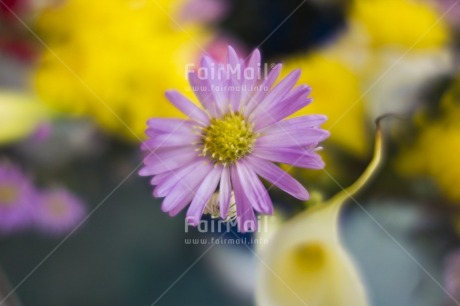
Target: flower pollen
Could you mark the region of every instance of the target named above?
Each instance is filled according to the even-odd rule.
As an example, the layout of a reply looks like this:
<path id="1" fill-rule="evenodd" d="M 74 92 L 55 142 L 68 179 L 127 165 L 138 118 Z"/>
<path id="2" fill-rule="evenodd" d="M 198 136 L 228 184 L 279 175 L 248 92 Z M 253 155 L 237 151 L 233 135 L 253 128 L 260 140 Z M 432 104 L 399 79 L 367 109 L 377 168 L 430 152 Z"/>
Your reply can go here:
<path id="1" fill-rule="evenodd" d="M 203 130 L 202 135 L 203 147 L 202 152 L 203 156 L 207 156 L 217 163 L 221 163 L 225 166 L 234 163 L 252 152 L 257 135 L 253 131 L 252 125 L 245 119 L 243 115 L 237 112 L 231 112 L 226 114 L 221 118 L 213 118 L 208 126 Z"/>

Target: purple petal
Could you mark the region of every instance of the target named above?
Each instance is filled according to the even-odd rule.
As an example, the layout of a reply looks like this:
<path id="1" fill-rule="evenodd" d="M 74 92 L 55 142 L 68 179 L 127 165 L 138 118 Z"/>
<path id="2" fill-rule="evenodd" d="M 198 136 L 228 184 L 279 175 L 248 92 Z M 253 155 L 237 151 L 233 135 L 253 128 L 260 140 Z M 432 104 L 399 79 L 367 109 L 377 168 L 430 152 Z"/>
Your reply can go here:
<path id="1" fill-rule="evenodd" d="M 282 68 L 282 64 L 277 64 L 269 73 L 266 78 L 259 86 L 259 90 L 253 94 L 254 95 L 250 98 L 244 111 L 244 114 L 247 116 L 255 109 L 267 94 L 270 90 L 273 84 L 274 84 L 280 73 Z"/>
<path id="2" fill-rule="evenodd" d="M 291 176 L 280 168 L 271 162 L 252 156 L 248 156 L 247 159 L 249 163 L 256 173 L 266 180 L 279 188 L 289 194 L 301 200 L 309 200 L 309 194 L 307 190 L 296 180 Z"/>
<path id="3" fill-rule="evenodd" d="M 284 99 L 280 100 L 283 103 L 287 103 L 287 101 L 298 98 L 299 97 L 308 96 L 311 92 L 312 90 L 310 86 L 303 84 L 302 84 L 293 89 L 293 90 L 284 97 Z"/>
<path id="4" fill-rule="evenodd" d="M 214 117 L 218 116 L 217 106 L 214 101 L 214 94 L 208 81 L 200 79 L 195 72 L 190 72 L 188 76 L 189 82 L 195 95 L 200 102 L 203 107 Z"/>
<path id="5" fill-rule="evenodd" d="M 187 165 L 174 171 L 168 172 L 169 176 L 164 178 L 159 182 L 154 190 L 153 196 L 157 197 L 164 197 L 168 195 L 170 191 L 174 188 L 181 179 L 197 168 L 201 166 L 201 164 L 205 164 L 205 159 L 200 158 L 194 161 Z M 158 175 L 159 176 L 162 174 Z"/>
<path id="6" fill-rule="evenodd" d="M 242 71 L 243 77 L 244 75 L 252 77 L 244 77 L 243 80 L 242 85 L 245 90 L 241 92 L 241 100 L 246 102 L 249 98 L 254 89 L 254 85 L 260 80 L 260 71 L 261 57 L 259 49 L 255 49 L 250 56 L 248 63 L 244 69 L 248 72 Z M 250 75 L 247 74 L 250 73 Z"/>
<path id="7" fill-rule="evenodd" d="M 291 147 L 309 145 L 315 144 L 320 142 L 329 137 L 330 133 L 326 130 L 315 128 L 296 128 L 287 130 L 280 127 L 276 128 L 278 129 L 274 129 L 269 133 L 264 133 L 261 137 L 257 139 L 256 146 L 269 147 Z"/>
<path id="8" fill-rule="evenodd" d="M 147 123 L 149 130 L 159 133 L 174 133 L 178 132 L 179 133 L 184 132 L 182 133 L 187 133 L 192 130 L 194 123 L 190 120 L 175 119 L 165 118 L 154 118 L 148 120 Z"/>
<path id="9" fill-rule="evenodd" d="M 195 195 L 187 212 L 187 219 L 188 223 L 194 226 L 198 225 L 204 210 L 213 193 L 215 192 L 218 184 L 221 177 L 222 171 L 222 166 L 215 166 L 202 182 Z"/>
<path id="10" fill-rule="evenodd" d="M 204 178 L 209 174 L 213 167 L 213 165 L 207 163 L 200 166 L 201 167 L 196 167 L 195 171 L 190 172 L 186 175 L 176 184 L 174 188 L 164 199 L 161 207 L 164 212 L 168 212 L 172 217 L 178 213 L 190 203 L 194 197 L 196 188 L 200 185 Z"/>
<path id="11" fill-rule="evenodd" d="M 228 80 L 226 84 L 230 86 L 227 90 L 227 94 L 228 102 L 233 110 L 237 112 L 240 106 L 241 98 L 241 90 L 238 90 L 239 87 L 241 87 L 241 83 L 239 79 L 241 73 L 240 74 L 229 72 Z M 228 64 L 232 69 L 236 69 L 241 68 L 239 60 L 235 50 L 230 46 L 228 46 L 227 59 Z M 234 70 L 237 71 L 239 70 Z"/>
<path id="12" fill-rule="evenodd" d="M 230 64 L 233 68 L 238 66 L 240 63 L 239 58 L 236 52 L 233 47 L 229 46 L 228 45 L 227 52 L 227 60 L 228 64 Z"/>
<path id="13" fill-rule="evenodd" d="M 170 193 L 163 201 L 161 208 L 163 212 L 168 213 L 171 217 L 176 215 L 188 205 L 193 199 L 194 193 L 190 192 L 186 190 L 180 190 L 180 189 Z M 196 188 L 198 184 L 189 187 Z"/>
<path id="14" fill-rule="evenodd" d="M 231 189 L 230 171 L 228 167 L 224 167 L 222 173 L 220 182 L 219 195 L 220 211 L 220 215 L 222 219 L 226 219 L 228 213 L 229 205 L 231 197 L 231 193 L 232 187 Z"/>
<path id="15" fill-rule="evenodd" d="M 253 208 L 242 187 L 239 178 L 235 164 L 231 168 L 231 180 L 235 196 L 237 214 L 238 226 L 240 232 L 257 231 L 257 223 Z"/>
<path id="16" fill-rule="evenodd" d="M 152 131 L 147 130 L 147 133 L 150 138 L 142 143 L 141 149 L 147 151 L 151 151 L 168 147 L 191 146 L 199 142 L 202 137 L 196 133 L 181 133 L 161 134 L 155 133 Z"/>
<path id="17" fill-rule="evenodd" d="M 179 125 L 167 127 L 166 126 L 162 127 L 158 127 L 152 128 L 150 127 L 146 129 L 145 134 L 150 137 L 148 138 L 156 137 L 162 135 L 171 135 L 171 136 L 175 135 L 185 137 L 189 137 L 194 138 L 200 133 L 197 133 L 193 127 L 193 125 L 186 124 L 182 124 L 180 123 Z"/>
<path id="18" fill-rule="evenodd" d="M 179 162 L 183 159 L 188 157 L 189 155 L 193 159 L 198 158 L 199 154 L 195 151 L 195 147 L 191 146 L 186 147 L 163 148 L 152 151 L 143 158 L 144 165 L 149 166 L 153 165 L 157 163 L 166 163 L 164 162 L 170 163 Z M 171 168 L 170 171 L 175 169 Z"/>
<path id="19" fill-rule="evenodd" d="M 288 131 L 296 129 L 317 128 L 327 120 L 327 116 L 323 115 L 304 115 L 306 116 L 301 116 L 281 121 L 259 132 L 262 133 L 269 133 L 276 130 L 280 129 Z"/>
<path id="20" fill-rule="evenodd" d="M 230 109 L 236 112 L 240 110 L 242 100 L 241 95 L 242 97 L 242 90 L 240 82 L 235 78 L 231 77 L 228 82 L 228 86 L 227 90 L 228 96 L 228 100 L 229 106 L 228 106 L 226 111 Z"/>
<path id="21" fill-rule="evenodd" d="M 166 96 L 168 100 L 182 112 L 190 118 L 206 125 L 209 124 L 209 118 L 207 114 L 187 98 L 180 93 L 174 90 L 166 91 Z"/>
<path id="22" fill-rule="evenodd" d="M 247 62 L 246 68 L 250 68 L 255 70 L 253 71 L 259 70 L 261 62 L 261 55 L 259 50 L 257 49 L 255 49 L 251 54 L 249 57 L 248 64 Z M 258 74 L 256 73 L 253 75 L 257 76 Z M 257 81 L 257 78 L 256 79 Z"/>
<path id="23" fill-rule="evenodd" d="M 165 172 L 171 171 L 178 168 L 183 166 L 195 160 L 198 156 L 193 147 L 189 147 L 185 148 L 179 147 L 180 148 L 169 149 L 165 149 L 154 151 L 150 154 L 145 157 L 144 160 L 145 167 L 139 171 L 139 175 L 143 176 L 147 176 L 159 174 Z"/>
<path id="24" fill-rule="evenodd" d="M 303 168 L 318 169 L 324 168 L 324 163 L 319 155 L 311 149 L 299 149 L 298 147 L 290 148 L 276 148 L 260 147 L 256 147 L 253 152 L 253 155 L 266 160 L 283 163 Z"/>
<path id="25" fill-rule="evenodd" d="M 236 166 L 239 179 L 239 181 L 249 201 L 252 205 L 256 211 L 266 214 L 272 214 L 273 210 L 273 206 L 270 198 L 266 189 L 261 182 L 253 170 L 247 165 L 245 161 L 240 160 Z"/>
<path id="26" fill-rule="evenodd" d="M 276 123 L 299 110 L 311 103 L 312 99 L 306 97 L 311 90 L 308 86 L 301 85 L 292 93 L 287 97 L 279 102 L 275 103 L 270 109 L 258 114 L 258 116 L 254 117 L 255 126 L 255 130 L 259 131 L 264 128 L 272 125 Z"/>
<path id="27" fill-rule="evenodd" d="M 219 71 L 219 67 L 209 56 L 203 55 L 201 63 L 201 67 L 207 71 L 207 78 L 208 86 L 210 86 L 212 92 L 214 97 L 214 103 L 216 107 L 218 115 L 222 115 L 227 101 L 226 93 L 222 89 L 223 85 L 222 80 L 219 76 L 220 72 Z"/>
<path id="28" fill-rule="evenodd" d="M 174 170 L 172 171 L 164 172 L 160 174 L 153 176 L 150 182 L 151 185 L 157 185 L 164 180 L 171 176 L 175 171 Z"/>
<path id="29" fill-rule="evenodd" d="M 273 107 L 280 101 L 284 100 L 285 97 L 294 86 L 299 78 L 301 73 L 300 68 L 293 71 L 276 85 L 266 96 L 260 103 L 256 109 L 250 114 L 255 117 L 259 116 L 258 115 L 266 112 Z"/>

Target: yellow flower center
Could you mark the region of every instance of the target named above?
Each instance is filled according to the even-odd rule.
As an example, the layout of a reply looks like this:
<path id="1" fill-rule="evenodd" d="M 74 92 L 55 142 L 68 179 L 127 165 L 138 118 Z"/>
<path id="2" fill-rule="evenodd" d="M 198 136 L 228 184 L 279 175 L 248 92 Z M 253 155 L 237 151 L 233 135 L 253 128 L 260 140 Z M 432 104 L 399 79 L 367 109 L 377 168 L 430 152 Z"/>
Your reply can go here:
<path id="1" fill-rule="evenodd" d="M 295 265 L 299 271 L 306 272 L 311 272 L 318 271 L 324 268 L 327 261 L 327 254 L 324 246 L 317 242 L 312 242 L 312 243 L 301 245 L 294 250 L 293 255 L 292 261 Z"/>
<path id="2" fill-rule="evenodd" d="M 253 150 L 253 146 L 257 135 L 253 131 L 252 127 L 241 114 L 232 112 L 225 115 L 221 118 L 212 118 L 209 126 L 204 129 L 202 135 L 203 145 L 202 154 L 209 157 L 217 163 L 221 163 L 225 166 L 233 163 L 247 155 Z"/>
<path id="3" fill-rule="evenodd" d="M 4 185 L 0 185 L 0 206 L 8 207 L 14 204 L 18 197 L 19 196 L 18 191 L 14 186 Z"/>

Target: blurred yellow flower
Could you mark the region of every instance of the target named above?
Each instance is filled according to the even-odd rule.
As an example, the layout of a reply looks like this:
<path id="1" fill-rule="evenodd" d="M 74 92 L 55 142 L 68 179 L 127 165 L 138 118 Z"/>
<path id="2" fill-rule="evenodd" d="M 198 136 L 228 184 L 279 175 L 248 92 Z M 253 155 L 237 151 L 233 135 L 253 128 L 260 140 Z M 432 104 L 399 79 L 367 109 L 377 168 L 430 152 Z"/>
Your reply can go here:
<path id="1" fill-rule="evenodd" d="M 260 265 L 256 293 L 257 305 L 266 306 L 289 305 L 340 306 L 344 305 L 363 306 L 368 304 L 363 284 L 351 260 L 339 240 L 338 227 L 338 213 L 340 205 L 327 205 L 315 210 L 310 210 L 287 223 L 270 238 L 270 244 L 261 249 L 261 259 L 266 264 Z"/>
<path id="2" fill-rule="evenodd" d="M 10 92 L 0 92 L 0 145 L 19 140 L 30 135 L 37 127 L 41 122 L 47 118 L 48 112 L 45 106 L 41 104 L 38 100 L 27 94 Z"/>
<path id="3" fill-rule="evenodd" d="M 406 0 L 354 0 L 351 11 L 352 21 L 361 25 L 366 33 L 371 44 L 377 47 L 388 46 L 397 46 L 411 48 L 426 48 L 437 47 L 445 44 L 448 40 L 448 35 L 447 28 L 440 15 L 435 8 L 429 5 L 426 1 Z"/>
<path id="4" fill-rule="evenodd" d="M 414 144 L 410 148 L 406 148 L 402 155 L 397 162 L 397 167 L 403 174 L 414 175 L 423 175 L 431 177 L 437 184 L 443 193 L 450 199 L 460 203 L 460 189 L 456 183 L 460 181 L 460 166 L 456 153 L 460 151 L 460 79 L 455 86 L 443 97 L 442 104 L 443 117 L 433 122 L 424 119 L 419 121 L 421 128 L 420 132 Z"/>
<path id="5" fill-rule="evenodd" d="M 177 25 L 173 20 L 181 2 L 180 0 L 147 1 L 143 0 L 120 0 L 110 1 L 68 0 L 57 6 L 48 8 L 39 15 L 36 25 L 40 35 L 48 46 L 43 52 L 35 76 L 35 82 L 39 94 L 44 101 L 57 110 L 71 114 L 92 116 L 104 127 L 112 131 L 131 137 L 143 137 L 146 119 L 153 116 L 163 117 L 168 116 L 176 117 L 181 115 L 164 97 L 165 90 L 172 88 L 183 88 L 187 86 L 185 68 L 188 63 L 194 63 L 199 54 L 199 45 L 205 42 L 207 35 L 196 25 Z"/>
<path id="6" fill-rule="evenodd" d="M 366 132 L 366 123 L 364 103 L 361 98 L 360 86 L 358 77 L 343 62 L 332 56 L 322 53 L 314 53 L 300 57 L 288 59 L 284 62 L 284 71 L 290 71 L 295 68 L 301 68 L 303 72 L 299 80 L 299 83 L 307 84 L 312 87 L 312 92 L 311 96 L 314 100 L 312 104 L 307 108 L 298 112 L 293 116 L 303 115 L 307 112 L 312 113 L 324 114 L 328 116 L 328 120 L 324 125 L 325 129 L 331 130 L 331 136 L 326 142 L 330 141 L 342 147 L 351 153 L 361 157 L 368 152 L 368 144 Z"/>
<path id="7" fill-rule="evenodd" d="M 339 221 L 340 211 L 346 201 L 359 191 L 369 180 L 375 172 L 380 163 L 382 155 L 382 141 L 380 128 L 377 128 L 374 156 L 368 167 L 355 183 L 342 191 L 326 202 L 308 210 L 289 221 L 268 236 L 269 244 L 259 249 L 261 265 L 260 264 L 257 277 L 256 300 L 258 305 L 265 306 L 292 305 L 332 306 L 352 305 L 357 306 L 364 306 L 369 305 L 363 283 L 357 270 L 341 242 L 339 230 Z"/>

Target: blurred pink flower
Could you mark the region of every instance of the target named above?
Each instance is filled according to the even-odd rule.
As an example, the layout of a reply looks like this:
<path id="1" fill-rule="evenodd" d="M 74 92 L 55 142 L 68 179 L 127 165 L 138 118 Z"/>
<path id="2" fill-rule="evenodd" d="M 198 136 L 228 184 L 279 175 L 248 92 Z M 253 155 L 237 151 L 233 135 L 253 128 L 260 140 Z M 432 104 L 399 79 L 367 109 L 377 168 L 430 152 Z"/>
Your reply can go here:
<path id="1" fill-rule="evenodd" d="M 4 0 L 0 1 L 0 22 L 3 17 L 3 19 L 8 21 L 12 20 L 16 20 L 15 14 L 16 15 L 20 15 L 29 5 L 29 1 L 27 0 Z"/>
<path id="2" fill-rule="evenodd" d="M 230 45 L 234 48 L 237 55 L 242 58 L 246 58 L 249 52 L 244 45 L 235 38 L 231 36 L 224 34 L 220 34 L 209 43 L 206 45 L 205 50 L 210 57 L 214 59 L 218 63 L 226 63 L 228 46 Z M 197 59 L 198 62 L 201 59 Z"/>
<path id="3" fill-rule="evenodd" d="M 457 0 L 437 0 L 439 7 L 440 10 L 442 14 L 446 13 L 445 19 L 453 26 L 456 27 L 460 27 L 460 2 L 459 4 Z"/>
<path id="4" fill-rule="evenodd" d="M 32 60 L 36 55 L 38 50 L 36 45 L 33 41 L 31 36 L 23 25 L 24 22 L 27 22 L 27 15 L 32 13 L 35 9 L 33 6 L 31 1 L 27 0 L 2 0 L 0 3 L 0 51 L 5 51 L 9 54 L 14 56 L 19 59 L 27 62 Z"/>
<path id="5" fill-rule="evenodd" d="M 43 142 L 49 139 L 50 138 L 53 131 L 53 126 L 51 122 L 41 122 L 37 127 L 33 133 L 30 137 L 34 142 Z"/>
<path id="6" fill-rule="evenodd" d="M 188 0 L 181 9 L 179 18 L 184 22 L 194 22 L 209 23 L 216 22 L 223 18 L 228 11 L 229 7 L 228 1 L 224 0 Z"/>
<path id="7" fill-rule="evenodd" d="M 85 207 L 82 201 L 66 190 L 62 188 L 44 192 L 41 196 L 35 215 L 35 220 L 38 227 L 42 230 L 51 234 L 63 234 L 71 231 L 78 225 L 85 215 Z"/>
<path id="8" fill-rule="evenodd" d="M 21 229 L 31 225 L 33 212 L 34 212 L 38 201 L 37 193 L 29 180 L 21 171 L 10 164 L 0 164 L 0 232 L 9 232 Z"/>

